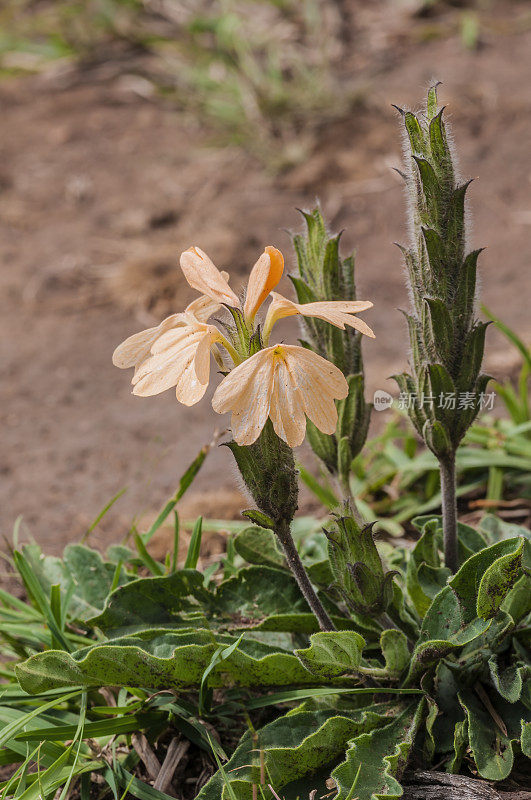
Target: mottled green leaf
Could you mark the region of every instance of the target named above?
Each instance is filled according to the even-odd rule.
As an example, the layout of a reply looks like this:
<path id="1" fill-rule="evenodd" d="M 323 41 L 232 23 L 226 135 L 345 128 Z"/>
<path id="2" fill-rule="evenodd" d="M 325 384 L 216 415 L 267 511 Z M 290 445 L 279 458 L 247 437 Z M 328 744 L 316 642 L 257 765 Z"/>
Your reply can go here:
<path id="1" fill-rule="evenodd" d="M 277 539 L 273 532 L 260 527 L 253 526 L 245 529 L 237 535 L 234 541 L 236 552 L 250 564 L 281 567 L 285 564 L 285 560 L 277 545 Z"/>
<path id="2" fill-rule="evenodd" d="M 524 539 L 516 540 L 516 545 L 513 551 L 502 555 L 485 570 L 480 582 L 477 599 L 477 615 L 486 619 L 492 618 L 496 614 L 509 591 L 521 574 L 522 559 L 524 544 Z"/>
<path id="3" fill-rule="evenodd" d="M 398 679 L 410 662 L 411 656 L 409 651 L 407 638 L 403 632 L 395 629 L 388 629 L 383 631 L 380 637 L 380 645 L 385 661 L 385 669 L 388 676 L 393 679 Z"/>
<path id="4" fill-rule="evenodd" d="M 491 678 L 496 688 L 502 697 L 510 703 L 516 703 L 520 698 L 522 693 L 523 683 L 527 675 L 531 673 L 531 667 L 524 665 L 519 666 L 514 664 L 501 668 L 499 659 L 496 655 L 492 655 L 488 662 L 489 669 Z"/>
<path id="5" fill-rule="evenodd" d="M 350 741 L 345 761 L 333 770 L 332 775 L 337 784 L 338 790 L 335 800 L 351 800 L 355 797 L 359 800 L 396 800 L 402 796 L 403 790 L 399 780 L 408 760 L 423 715 L 425 703 L 421 701 L 417 706 L 410 707 L 404 711 L 389 725 L 360 735 Z"/>
<path id="6" fill-rule="evenodd" d="M 48 597 L 52 584 L 59 584 L 61 588 L 62 603 L 68 599 L 67 611 L 70 617 L 84 620 L 88 619 L 101 611 L 111 588 L 116 569 L 115 565 L 104 561 L 98 552 L 83 545 L 74 544 L 66 546 L 62 559 L 54 556 L 43 556 L 38 546 L 30 545 L 23 548 L 23 553 L 32 570 L 34 576 L 39 582 Z M 124 570 L 120 569 L 117 579 L 119 585 L 126 583 L 129 579 Z"/>
<path id="7" fill-rule="evenodd" d="M 350 738 L 386 724 L 389 718 L 385 713 L 378 713 L 378 706 L 349 712 L 339 712 L 332 710 L 304 711 L 283 716 L 258 731 L 255 739 L 250 733 L 246 733 L 224 769 L 237 800 L 251 800 L 253 796 L 253 783 L 260 784 L 260 752 L 263 753 L 265 772 L 277 793 L 287 784 L 328 764 L 342 755 Z M 224 783 L 223 776 L 218 771 L 199 793 L 196 800 L 228 800 L 231 796 Z"/>
<path id="8" fill-rule="evenodd" d="M 219 645 L 228 646 L 236 640 L 228 636 L 215 636 L 209 630 L 189 631 L 167 631 L 161 629 L 142 633 L 86 648 L 71 655 L 61 651 L 48 651 L 35 655 L 17 667 L 17 676 L 22 687 L 31 694 L 60 686 L 131 686 L 153 689 L 176 689 L 199 685 L 203 675 Z M 307 684 L 315 681 L 294 655 L 254 640 L 244 640 L 228 658 L 216 665 L 209 676 L 211 686 L 279 686 L 299 683 Z"/>
<path id="9" fill-rule="evenodd" d="M 477 614 L 477 602 L 480 585 L 485 574 L 488 570 L 498 559 L 508 555 L 512 556 L 520 547 L 520 540 L 515 538 L 502 541 L 488 547 L 470 557 L 462 566 L 449 584 L 457 594 L 462 604 L 466 621 L 472 621 Z M 501 603 L 504 598 L 496 599 Z M 507 586 L 506 594 L 511 586 Z"/>
<path id="10" fill-rule="evenodd" d="M 310 637 L 311 644 L 309 648 L 295 650 L 296 655 L 307 670 L 321 680 L 325 680 L 347 674 L 356 673 L 360 663 L 365 641 L 361 636 L 353 631 L 341 631 L 339 632 L 322 632 L 314 634 Z"/>
<path id="11" fill-rule="evenodd" d="M 210 596 L 203 586 L 203 575 L 195 570 L 187 569 L 165 576 L 138 579 L 115 590 L 108 598 L 103 612 L 90 620 L 91 624 L 115 635 L 165 625 L 176 627 L 184 612 L 201 610 L 201 603 L 208 604 Z"/>
<path id="12" fill-rule="evenodd" d="M 500 781 L 508 777 L 512 769 L 514 758 L 514 744 L 520 741 L 522 733 L 522 723 L 531 721 L 530 712 L 520 703 L 510 704 L 490 693 L 487 698 L 488 707 L 473 690 L 460 692 L 459 698 L 467 716 L 470 746 L 479 774 L 487 780 Z"/>

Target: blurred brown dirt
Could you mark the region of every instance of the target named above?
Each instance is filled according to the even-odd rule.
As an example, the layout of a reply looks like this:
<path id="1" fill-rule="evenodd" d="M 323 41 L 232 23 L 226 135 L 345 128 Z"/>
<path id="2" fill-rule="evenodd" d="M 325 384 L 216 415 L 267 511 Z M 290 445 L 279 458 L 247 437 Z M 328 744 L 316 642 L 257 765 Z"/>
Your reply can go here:
<path id="1" fill-rule="evenodd" d="M 317 195 L 335 230 L 345 228 L 344 248 L 357 247 L 358 297 L 374 300 L 375 308 L 364 316 L 378 335 L 364 345 L 369 388 L 395 388 L 387 376 L 406 366 L 406 336 L 399 308 L 407 305 L 400 254 L 392 242 L 405 240 L 403 187 L 391 167 L 401 164 L 400 130 L 391 103 L 415 105 L 434 76 L 443 82 L 440 98 L 447 105 L 465 176 L 479 176 L 470 193 L 474 214 L 473 246 L 489 246 L 480 259 L 484 301 L 524 338 L 531 337 L 529 310 L 530 203 L 529 114 L 531 107 L 531 32 L 528 25 L 508 25 L 501 2 L 495 24 L 483 36 L 479 50 L 465 50 L 456 35 L 416 40 L 407 24 L 373 32 L 377 62 L 358 65 L 366 81 L 365 102 L 349 120 L 329 126 L 307 162 L 276 178 L 239 149 L 215 148 L 201 127 L 193 129 L 165 104 L 137 96 L 123 81 L 89 76 L 66 85 L 44 76 L 0 83 L 2 125 L 0 173 L 1 399 L 0 525 L 7 538 L 17 516 L 23 514 L 25 529 L 51 552 L 78 538 L 108 499 L 124 486 L 129 489 L 93 536 L 102 545 L 123 535 L 132 517 L 148 516 L 174 492 L 181 472 L 218 427 L 228 422 L 214 414 L 207 399 L 189 410 L 177 404 L 172 392 L 147 400 L 130 396 L 129 375 L 112 367 L 111 351 L 127 335 L 156 321 L 175 304 L 176 311 L 193 296 L 177 268 L 179 251 L 197 243 L 232 274 L 232 284 L 240 289 L 245 273 L 267 243 L 278 245 L 294 265 L 286 229 L 301 225 L 295 207 L 311 207 Z M 235 473 L 228 450 L 216 447 L 199 476 L 190 511 L 216 517 L 237 514 L 240 501 L 233 491 Z M 510 367 L 503 343 L 490 333 L 491 368 L 500 376 Z M 220 511 L 220 490 L 228 493 Z"/>

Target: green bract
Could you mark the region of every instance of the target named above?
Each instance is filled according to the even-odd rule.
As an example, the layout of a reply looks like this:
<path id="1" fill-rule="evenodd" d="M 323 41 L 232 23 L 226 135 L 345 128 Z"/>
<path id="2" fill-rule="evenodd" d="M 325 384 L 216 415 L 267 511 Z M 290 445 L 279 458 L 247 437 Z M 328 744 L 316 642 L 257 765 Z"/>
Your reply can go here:
<path id="1" fill-rule="evenodd" d="M 301 318 L 303 344 L 335 364 L 347 378 L 349 393 L 347 398 L 338 402 L 338 423 L 336 432 L 332 437 L 322 433 L 309 420 L 307 424 L 307 438 L 316 455 L 320 458 L 332 474 L 338 475 L 343 484 L 347 486 L 352 461 L 362 449 L 366 440 L 372 407 L 364 399 L 364 375 L 361 348 L 361 334 L 349 327 L 343 331 L 318 319 Z M 355 268 L 354 253 L 345 259 L 340 256 L 339 248 L 341 234 L 329 236 L 322 213 L 318 207 L 309 212 L 303 212 L 306 225 L 306 233 L 293 235 L 293 243 L 297 257 L 299 276 L 290 275 L 299 303 L 322 301 L 357 300 L 354 273 Z"/>

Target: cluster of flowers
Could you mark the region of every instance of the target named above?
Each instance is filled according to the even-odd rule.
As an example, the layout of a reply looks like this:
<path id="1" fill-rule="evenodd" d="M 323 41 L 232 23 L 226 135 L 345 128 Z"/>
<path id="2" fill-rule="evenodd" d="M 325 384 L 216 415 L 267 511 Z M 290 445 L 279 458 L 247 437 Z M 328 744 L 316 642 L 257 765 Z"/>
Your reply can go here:
<path id="1" fill-rule="evenodd" d="M 203 398 L 209 383 L 212 354 L 224 376 L 215 393 L 211 404 L 217 413 L 232 412 L 231 429 L 234 440 L 240 445 L 249 445 L 256 441 L 269 417 L 277 435 L 291 447 L 300 446 L 305 436 L 307 416 L 323 433 L 334 434 L 337 422 L 335 400 L 347 397 L 348 387 L 345 377 L 335 365 L 309 349 L 297 345 L 270 344 L 271 331 L 278 320 L 295 315 L 317 318 L 344 330 L 347 325 L 373 338 L 372 329 L 352 314 L 372 308 L 370 301 L 327 301 L 298 304 L 273 291 L 282 277 L 284 266 L 283 253 L 269 245 L 252 268 L 243 303 L 229 286 L 227 273 L 219 271 L 207 255 L 196 246 L 181 253 L 180 266 L 189 285 L 202 294 L 182 312 L 169 316 L 158 325 L 129 337 L 114 351 L 113 362 L 119 368 L 134 367 L 133 394 L 150 397 L 175 386 L 177 399 L 189 407 Z M 238 324 L 209 324 L 209 319 L 224 307 L 229 310 Z M 262 326 L 256 323 L 257 314 L 269 295 L 272 299 Z"/>

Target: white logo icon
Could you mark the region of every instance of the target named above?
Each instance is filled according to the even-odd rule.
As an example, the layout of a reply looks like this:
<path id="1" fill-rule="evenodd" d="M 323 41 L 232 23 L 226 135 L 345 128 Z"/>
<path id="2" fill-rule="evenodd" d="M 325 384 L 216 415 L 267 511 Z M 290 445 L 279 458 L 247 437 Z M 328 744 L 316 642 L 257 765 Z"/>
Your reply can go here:
<path id="1" fill-rule="evenodd" d="M 375 411 L 384 411 L 392 405 L 393 401 L 393 397 L 387 392 L 383 390 L 376 390 L 374 393 L 373 402 Z"/>

